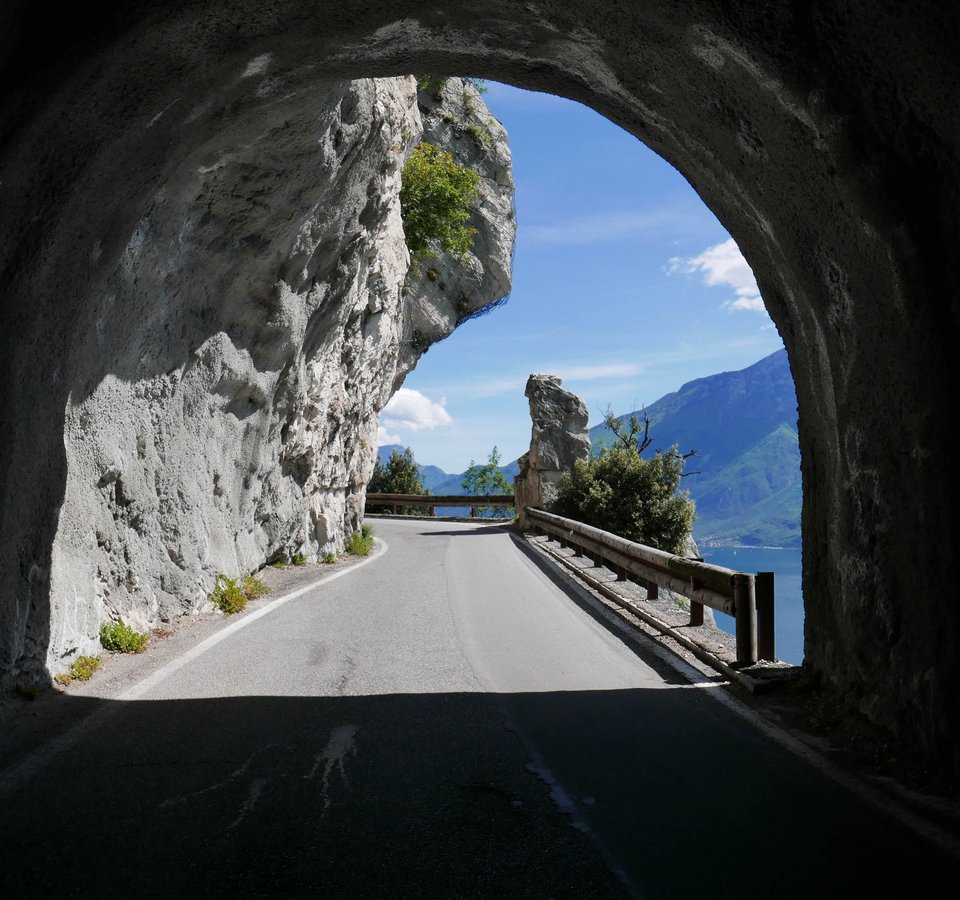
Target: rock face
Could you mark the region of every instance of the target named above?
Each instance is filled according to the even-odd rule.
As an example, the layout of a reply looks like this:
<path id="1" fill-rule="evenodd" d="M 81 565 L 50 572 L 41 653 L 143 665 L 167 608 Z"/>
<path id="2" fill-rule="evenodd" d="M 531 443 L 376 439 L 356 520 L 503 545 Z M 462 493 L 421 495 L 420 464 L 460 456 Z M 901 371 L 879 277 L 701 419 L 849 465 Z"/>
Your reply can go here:
<path id="1" fill-rule="evenodd" d="M 448 150 L 459 165 L 469 167 L 481 176 L 479 199 L 473 204 L 469 225 L 475 229 L 472 252 L 462 259 L 446 253 L 413 264 L 405 288 L 416 301 L 408 305 L 401 362 L 404 372 L 412 368 L 426 347 L 448 336 L 458 325 L 506 300 L 511 287 L 511 266 L 516 227 L 513 204 L 514 190 L 510 152 L 505 131 L 493 116 L 472 84 L 459 78 L 450 78 L 419 93 L 419 107 L 423 123 L 423 140 Z"/>
<path id="2" fill-rule="evenodd" d="M 97 653 L 100 623 L 119 616 L 141 629 L 203 607 L 217 573 L 242 574 L 278 557 L 338 550 L 362 519 L 364 489 L 373 469 L 379 413 L 424 349 L 457 327 L 446 296 L 418 273 L 412 278 L 398 201 L 403 163 L 424 135 L 414 78 L 403 78 L 341 82 L 316 88 L 311 116 L 305 117 L 281 97 L 254 120 L 244 114 L 177 161 L 120 243 L 89 239 L 87 251 L 99 274 L 85 290 L 87 310 L 70 339 L 77 380 L 63 408 L 64 488 L 49 553 L 48 616 L 50 635 L 45 649 L 25 640 L 37 625 L 26 616 L 4 628 L 1 648 L 9 676 L 20 677 L 39 665 L 56 674 L 78 653 Z M 452 131 L 430 130 L 429 139 L 456 152 L 461 164 L 476 166 L 483 177 L 483 198 L 474 217 L 479 240 L 463 262 L 436 258 L 462 306 L 477 310 L 508 293 L 514 232 L 510 159 L 504 130 L 497 125 L 483 145 L 458 140 Z M 452 80 L 445 93 L 457 101 L 470 95 L 476 114 L 492 118 L 473 88 Z M 435 119 L 448 114 L 432 96 L 426 101 Z M 263 81 L 255 89 L 272 96 L 283 88 Z"/>
<path id="3" fill-rule="evenodd" d="M 955 335 L 960 327 L 960 136 L 955 98 L 960 87 L 960 9 L 943 2 L 817 4 L 651 0 L 599 6 L 582 0 L 374 1 L 332 5 L 294 0 L 180 3 L 75 4 L 52 11 L 46 3 L 8 0 L 0 8 L 0 174 L 0 584 L 3 670 L 47 655 L 51 556 L 66 488 L 65 413 L 105 380 L 136 381 L 136 337 L 97 347 L 87 334 L 99 316 L 107 330 L 117 316 L 164 318 L 167 295 L 145 296 L 140 307 L 103 307 L 106 279 L 131 241 L 149 252 L 150 232 L 135 239 L 138 225 L 167 187 L 176 195 L 179 166 L 202 146 L 210 151 L 198 164 L 212 167 L 249 140 L 309 121 L 330 81 L 411 72 L 468 72 L 580 100 L 617 122 L 680 170 L 736 240 L 749 262 L 789 354 L 797 391 L 804 506 L 802 517 L 807 665 L 877 722 L 914 742 L 930 757 L 960 773 L 960 613 L 950 569 L 960 550 L 955 455 L 949 422 L 955 403 Z M 221 258 L 244 250 L 261 260 L 261 290 L 285 276 L 228 216 L 207 251 Z M 204 341 L 219 332 L 219 292 L 210 284 L 210 303 L 191 321 Z M 186 363 L 174 321 L 168 358 L 142 364 L 152 378 Z M 299 178 L 292 166 L 281 181 L 295 206 Z M 305 268 L 309 280 L 328 249 L 323 242 Z M 236 144 L 229 137 L 245 116 L 247 134 Z M 262 163 L 272 158 L 271 140 L 261 141 Z M 364 140 L 340 147 L 359 154 Z M 257 201 L 257 182 L 242 185 Z"/>
<path id="4" fill-rule="evenodd" d="M 525 390 L 529 403 L 532 425 L 530 449 L 520 460 L 521 471 L 514 480 L 515 503 L 520 516 L 520 527 L 527 527 L 528 523 L 523 511 L 527 506 L 548 510 L 556 497 L 558 483 L 563 473 L 572 471 L 574 462 L 589 458 L 590 442 L 587 430 L 588 408 L 580 397 L 562 388 L 560 377 L 541 374 L 530 374 Z"/>

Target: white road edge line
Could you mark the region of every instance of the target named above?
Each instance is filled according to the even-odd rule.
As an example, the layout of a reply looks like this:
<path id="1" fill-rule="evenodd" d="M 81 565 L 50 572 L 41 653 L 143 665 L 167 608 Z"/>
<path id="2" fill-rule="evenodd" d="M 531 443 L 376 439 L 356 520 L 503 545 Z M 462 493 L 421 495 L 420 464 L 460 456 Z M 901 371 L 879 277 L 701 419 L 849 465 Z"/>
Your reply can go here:
<path id="1" fill-rule="evenodd" d="M 77 743 L 86 731 L 101 723 L 121 709 L 120 702 L 137 700 L 165 679 L 228 637 L 255 621 L 303 594 L 337 579 L 377 560 L 389 550 L 387 543 L 376 537 L 377 553 L 353 565 L 333 573 L 276 599 L 260 609 L 229 625 L 165 665 L 116 697 L 112 698 L 110 703 L 78 722 L 66 732 L 56 737 L 43 748 L 5 774 L 0 774 L 0 799 L 6 796 L 27 778 L 34 774 L 48 762 Z"/>
<path id="2" fill-rule="evenodd" d="M 304 594 L 354 571 L 374 561 L 387 552 L 388 546 L 382 539 L 376 538 L 381 547 L 378 553 L 285 595 L 278 598 L 256 611 L 222 629 L 116 697 L 116 701 L 130 701 L 139 699 L 171 675 L 202 655 L 227 638 L 283 605 Z"/>

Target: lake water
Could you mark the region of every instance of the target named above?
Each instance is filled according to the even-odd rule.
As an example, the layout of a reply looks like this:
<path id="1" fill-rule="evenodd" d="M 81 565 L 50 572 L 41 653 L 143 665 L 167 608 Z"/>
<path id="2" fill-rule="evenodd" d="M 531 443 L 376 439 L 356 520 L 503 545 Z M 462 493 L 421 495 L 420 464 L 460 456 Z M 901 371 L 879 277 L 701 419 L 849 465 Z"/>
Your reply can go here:
<path id="1" fill-rule="evenodd" d="M 802 599 L 801 550 L 718 547 L 701 547 L 700 552 L 707 562 L 744 572 L 771 571 L 775 573 L 775 627 L 776 655 L 784 661 L 799 665 L 803 659 L 803 629 L 804 615 Z M 734 618 L 717 611 L 715 615 L 718 626 L 728 633 L 734 634 Z"/>

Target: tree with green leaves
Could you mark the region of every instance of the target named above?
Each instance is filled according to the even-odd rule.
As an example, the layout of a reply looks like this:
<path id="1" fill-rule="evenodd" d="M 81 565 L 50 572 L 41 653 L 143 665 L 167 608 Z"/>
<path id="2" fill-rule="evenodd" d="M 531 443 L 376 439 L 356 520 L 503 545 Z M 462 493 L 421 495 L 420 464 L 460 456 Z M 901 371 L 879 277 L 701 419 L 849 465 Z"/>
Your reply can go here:
<path id="1" fill-rule="evenodd" d="M 472 459 L 468 469 L 464 474 L 460 487 L 469 495 L 504 495 L 513 493 L 512 485 L 507 481 L 500 467 L 500 452 L 495 444 L 488 457 L 487 463 L 482 465 L 475 463 Z M 499 518 L 510 517 L 512 513 L 510 507 L 487 507 L 479 510 L 479 515 Z"/>
<path id="2" fill-rule="evenodd" d="M 428 493 L 422 482 L 419 466 L 416 462 L 411 448 L 407 447 L 401 452 L 394 448 L 385 463 L 378 457 L 375 463 L 373 475 L 367 487 L 367 493 L 385 493 L 427 495 Z M 410 515 L 426 515 L 426 507 L 399 508 L 398 513 Z M 368 510 L 372 512 L 383 512 L 380 507 Z"/>
<path id="3" fill-rule="evenodd" d="M 672 553 L 683 553 L 690 536 L 696 508 L 687 491 L 679 489 L 686 461 L 693 453 L 681 454 L 675 445 L 666 451 L 658 451 L 649 459 L 642 458 L 639 447 L 649 445 L 649 421 L 645 414 L 642 421 L 634 417 L 628 424 L 608 412 L 605 420 L 617 439 L 615 446 L 601 449 L 599 454 L 588 459 L 576 461 L 572 472 L 563 474 L 551 512 L 577 520 L 636 542 Z"/>
<path id="4" fill-rule="evenodd" d="M 428 256 L 439 249 L 463 258 L 470 249 L 476 229 L 468 225 L 471 205 L 479 196 L 480 176 L 469 168 L 458 165 L 450 153 L 428 142 L 423 142 L 415 148 L 403 169 L 400 196 L 401 210 L 407 246 L 414 256 Z"/>

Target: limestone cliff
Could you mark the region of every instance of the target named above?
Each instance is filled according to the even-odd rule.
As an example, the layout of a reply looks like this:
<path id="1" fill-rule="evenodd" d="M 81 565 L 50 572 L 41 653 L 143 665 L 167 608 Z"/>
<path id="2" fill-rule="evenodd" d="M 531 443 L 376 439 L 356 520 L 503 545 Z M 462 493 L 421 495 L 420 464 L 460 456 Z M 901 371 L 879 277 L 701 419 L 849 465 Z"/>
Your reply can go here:
<path id="1" fill-rule="evenodd" d="M 90 260 L 101 274 L 88 293 L 88 313 L 72 338 L 71 353 L 76 359 L 113 358 L 107 370 L 79 379 L 64 410 L 65 488 L 57 519 L 49 570 L 49 648 L 24 640 L 31 623 L 22 616 L 1 638 L 9 675 L 40 671 L 42 652 L 49 672 L 61 671 L 75 654 L 97 652 L 99 624 L 117 616 L 142 628 L 204 607 L 216 573 L 242 574 L 280 556 L 339 549 L 362 517 L 364 489 L 373 469 L 379 413 L 424 351 L 474 311 L 506 295 L 514 233 L 510 158 L 505 135 L 473 89 L 452 78 L 440 97 L 420 98 L 428 112 L 425 132 L 413 77 L 330 83 L 319 90 L 308 117 L 280 94 L 253 123 L 241 115 L 175 160 L 110 260 L 101 241 L 91 241 Z M 398 195 L 403 163 L 421 138 L 445 147 L 483 176 L 475 249 L 463 262 L 439 257 L 429 265 L 443 277 L 429 281 L 424 265 L 411 274 Z M 463 106 L 469 96 L 473 118 L 487 121 L 486 139 L 473 141 L 438 120 L 467 118 Z M 280 92 L 264 78 L 258 90 Z"/>

